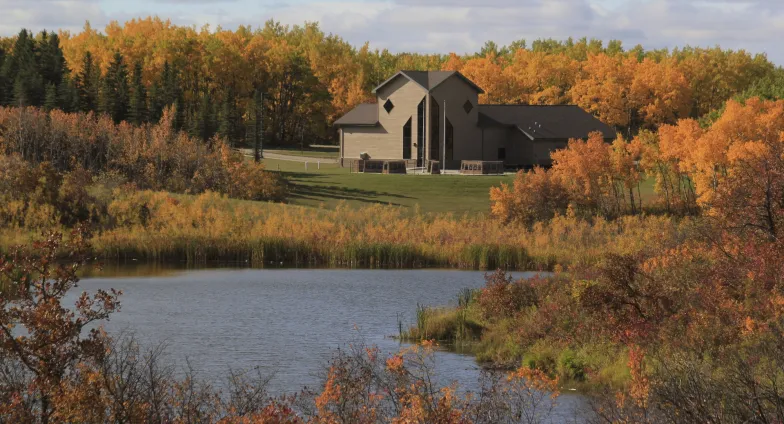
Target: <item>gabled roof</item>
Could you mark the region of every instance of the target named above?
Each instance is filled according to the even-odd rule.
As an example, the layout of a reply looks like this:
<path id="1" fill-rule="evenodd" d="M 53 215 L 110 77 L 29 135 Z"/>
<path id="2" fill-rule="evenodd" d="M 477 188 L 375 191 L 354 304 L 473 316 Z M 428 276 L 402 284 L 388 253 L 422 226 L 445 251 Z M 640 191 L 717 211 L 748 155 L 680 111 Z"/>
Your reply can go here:
<path id="1" fill-rule="evenodd" d="M 381 88 L 389 83 L 396 78 L 400 76 L 404 77 L 423 87 L 427 92 L 431 92 L 432 90 L 452 76 L 457 76 L 479 93 L 484 93 L 484 91 L 470 80 L 457 71 L 407 71 L 400 71 L 374 89 L 371 93 L 375 93 Z"/>
<path id="2" fill-rule="evenodd" d="M 365 104 L 360 104 L 339 119 L 335 121 L 334 125 L 339 126 L 344 125 L 367 126 L 374 126 L 378 124 L 378 105 L 374 103 L 363 103 Z"/>
<path id="3" fill-rule="evenodd" d="M 611 127 L 576 105 L 557 105 L 553 106 L 535 105 L 479 105 L 479 125 L 483 127 L 504 126 L 517 128 L 532 140 L 553 139 L 587 138 L 590 133 L 596 131 L 602 132 L 605 139 L 616 139 L 616 131 Z"/>

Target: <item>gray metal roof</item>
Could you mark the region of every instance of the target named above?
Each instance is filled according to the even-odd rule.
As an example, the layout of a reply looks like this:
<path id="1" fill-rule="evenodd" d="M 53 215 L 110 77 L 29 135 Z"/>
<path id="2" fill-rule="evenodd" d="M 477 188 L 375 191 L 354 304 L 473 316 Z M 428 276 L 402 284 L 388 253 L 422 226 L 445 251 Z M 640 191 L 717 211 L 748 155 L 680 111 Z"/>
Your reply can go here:
<path id="1" fill-rule="evenodd" d="M 611 127 L 576 105 L 479 105 L 479 125 L 485 127 L 502 126 L 515 127 L 532 139 L 556 139 L 587 138 L 590 133 L 596 131 L 602 132 L 605 139 L 616 139 L 616 131 Z"/>
<path id="2" fill-rule="evenodd" d="M 376 93 L 378 89 L 379 89 L 387 84 L 399 76 L 405 77 L 419 85 L 429 92 L 435 88 L 453 75 L 458 77 L 480 93 L 480 94 L 485 92 L 470 80 L 458 72 L 454 71 L 417 71 L 403 70 L 405 71 L 400 71 L 387 80 L 382 83 L 371 92 Z"/>
<path id="3" fill-rule="evenodd" d="M 374 126 L 378 124 L 378 105 L 374 103 L 364 103 L 357 106 L 342 117 L 335 121 L 336 126 L 346 125 L 367 126 Z"/>

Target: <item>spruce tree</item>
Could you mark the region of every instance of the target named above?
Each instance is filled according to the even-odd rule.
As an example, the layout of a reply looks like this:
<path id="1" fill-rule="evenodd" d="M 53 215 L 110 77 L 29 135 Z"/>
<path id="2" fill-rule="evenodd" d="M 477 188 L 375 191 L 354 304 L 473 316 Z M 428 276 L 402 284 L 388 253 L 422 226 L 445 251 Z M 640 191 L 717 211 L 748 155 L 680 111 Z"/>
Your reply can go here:
<path id="1" fill-rule="evenodd" d="M 5 77 L 2 71 L 5 60 L 5 53 L 4 49 L 0 46 L 0 105 L 5 104 L 5 98 L 6 86 Z"/>
<path id="2" fill-rule="evenodd" d="M 79 110 L 83 112 L 97 111 L 99 72 L 94 62 L 91 52 L 86 52 L 83 59 L 82 71 L 76 76 L 75 85 L 77 90 Z"/>
<path id="3" fill-rule="evenodd" d="M 54 109 L 58 108 L 58 95 L 57 86 L 52 83 L 48 83 L 46 89 L 44 102 L 43 106 L 46 111 L 50 111 Z"/>
<path id="4" fill-rule="evenodd" d="M 30 33 L 23 29 L 18 35 L 11 54 L 5 59 L 1 73 L 5 82 L 6 104 L 21 106 L 38 106 L 42 105 L 45 89 L 36 58 L 36 44 Z"/>
<path id="5" fill-rule="evenodd" d="M 77 88 L 73 79 L 71 78 L 69 73 L 65 73 L 63 76 L 61 81 L 57 88 L 57 107 L 66 112 L 74 112 L 79 111 L 79 97 Z"/>
<path id="6" fill-rule="evenodd" d="M 254 158 L 256 162 L 259 162 L 262 157 L 262 148 L 263 114 L 262 110 L 263 106 L 263 97 L 260 89 L 255 89 L 252 100 L 248 104 L 248 109 L 246 112 L 246 116 L 248 117 L 246 127 L 246 145 L 254 147 Z"/>
<path id="7" fill-rule="evenodd" d="M 131 85 L 131 95 L 128 116 L 131 123 L 138 125 L 147 122 L 148 118 L 147 97 L 147 93 L 146 88 L 143 83 L 142 74 L 142 66 L 141 62 L 137 61 L 134 66 Z"/>
<path id="8" fill-rule="evenodd" d="M 222 105 L 219 121 L 218 133 L 229 142 L 230 146 L 234 147 L 238 139 L 237 135 L 239 127 L 239 117 L 236 100 L 233 89 L 230 86 L 226 91 Z"/>
<path id="9" fill-rule="evenodd" d="M 205 91 L 200 97 L 196 110 L 192 117 L 189 128 L 190 135 L 207 143 L 215 134 L 216 129 L 215 114 L 215 109 L 210 95 L 208 91 Z"/>
<path id="10" fill-rule="evenodd" d="M 100 104 L 102 112 L 108 114 L 117 123 L 127 119 L 129 106 L 129 101 L 128 72 L 122 56 L 119 52 L 115 52 L 114 56 L 105 75 L 101 89 Z"/>
<path id="11" fill-rule="evenodd" d="M 65 59 L 60 44 L 59 36 L 55 32 L 50 33 L 42 32 L 40 36 L 38 55 L 38 61 L 41 75 L 45 84 L 53 84 L 57 86 L 61 83 L 63 76 L 67 70 Z"/>
<path id="12" fill-rule="evenodd" d="M 164 65 L 163 69 L 159 78 L 151 87 L 149 96 L 151 105 L 150 110 L 151 120 L 156 122 L 160 119 L 165 108 L 171 106 L 176 106 L 181 95 L 179 87 L 179 80 L 177 70 L 166 61 Z M 180 107 L 177 112 L 180 117 L 184 116 L 185 112 L 184 107 Z M 184 119 L 179 119 L 175 117 L 175 126 L 182 125 Z M 185 106 L 181 101 L 179 106 Z"/>

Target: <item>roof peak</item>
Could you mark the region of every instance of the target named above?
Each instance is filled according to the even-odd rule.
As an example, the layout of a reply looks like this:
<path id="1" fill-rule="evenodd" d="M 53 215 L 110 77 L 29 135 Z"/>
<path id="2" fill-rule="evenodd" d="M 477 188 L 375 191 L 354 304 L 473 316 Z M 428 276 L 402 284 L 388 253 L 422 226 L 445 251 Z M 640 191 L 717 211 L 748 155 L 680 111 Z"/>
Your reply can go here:
<path id="1" fill-rule="evenodd" d="M 429 93 L 442 83 L 453 76 L 457 76 L 479 93 L 485 92 L 473 82 L 457 71 L 437 71 L 424 70 L 420 71 L 414 70 L 401 70 L 375 88 L 372 92 L 375 93 L 381 88 L 386 85 L 399 76 L 402 76 L 417 84 Z"/>
<path id="2" fill-rule="evenodd" d="M 553 105 L 531 104 L 479 104 L 480 107 L 492 106 L 497 107 L 579 107 L 578 105 L 572 104 L 561 104 Z"/>

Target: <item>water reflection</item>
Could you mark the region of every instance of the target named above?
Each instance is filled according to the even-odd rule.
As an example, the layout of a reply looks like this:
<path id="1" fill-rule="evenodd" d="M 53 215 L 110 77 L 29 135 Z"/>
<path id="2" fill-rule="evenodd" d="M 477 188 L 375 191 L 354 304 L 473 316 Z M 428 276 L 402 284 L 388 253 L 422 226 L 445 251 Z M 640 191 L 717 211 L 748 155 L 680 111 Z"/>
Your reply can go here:
<path id="1" fill-rule="evenodd" d="M 80 284 L 81 289 L 89 291 L 112 288 L 123 290 L 122 309 L 105 327 L 111 332 L 132 331 L 148 343 L 167 342 L 173 360 L 182 363 L 185 358 L 207 379 L 217 381 L 225 377 L 228 369 L 259 369 L 274 376 L 270 388 L 276 393 L 290 393 L 318 383 L 317 374 L 336 349 L 360 338 L 368 345 L 376 345 L 384 352 L 394 352 L 400 348 L 399 342 L 390 337 L 398 334 L 398 317 L 406 324 L 414 323 L 417 302 L 428 305 L 455 305 L 460 289 L 481 287 L 484 283 L 483 272 L 432 270 L 290 270 L 222 269 L 184 271 L 167 267 L 144 266 L 133 269 L 107 267 L 97 275 L 93 270 Z M 445 385 L 455 381 L 469 390 L 478 385 L 479 368 L 472 357 L 440 350 L 435 359 L 440 384 Z M 570 416 L 583 402 L 578 396 L 563 396 L 557 413 L 564 417 Z M 531 277 L 534 273 L 512 273 L 517 277 Z"/>

